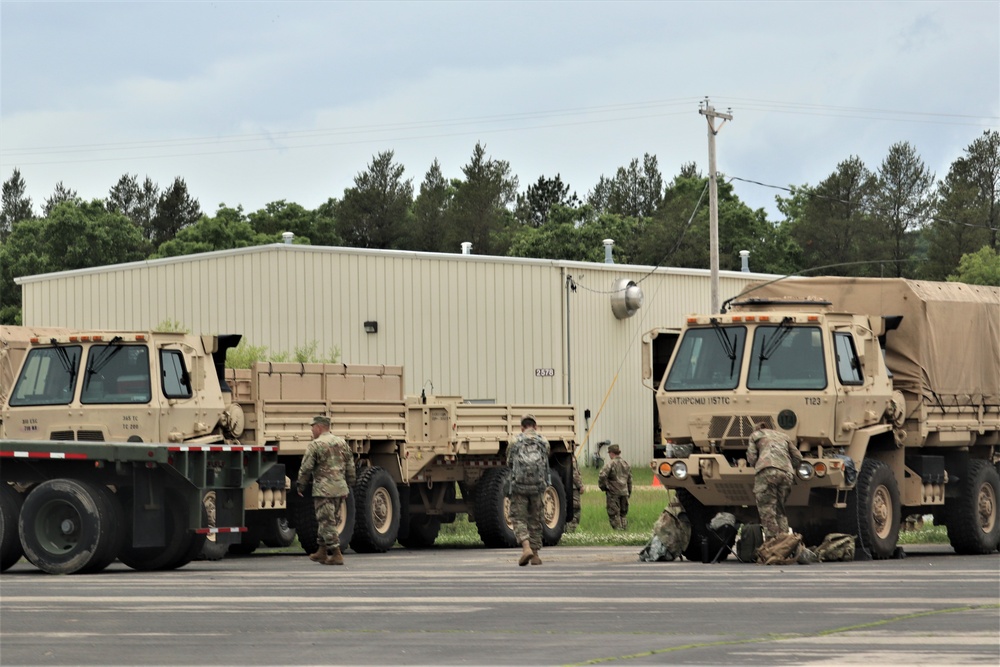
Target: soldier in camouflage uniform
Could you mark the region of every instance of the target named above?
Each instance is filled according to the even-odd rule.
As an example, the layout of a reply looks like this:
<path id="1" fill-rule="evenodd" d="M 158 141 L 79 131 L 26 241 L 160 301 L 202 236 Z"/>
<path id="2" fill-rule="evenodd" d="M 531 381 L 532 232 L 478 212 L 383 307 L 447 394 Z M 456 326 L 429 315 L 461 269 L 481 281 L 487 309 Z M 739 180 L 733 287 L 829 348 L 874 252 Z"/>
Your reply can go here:
<path id="1" fill-rule="evenodd" d="M 628 525 L 627 516 L 629 508 L 629 498 L 632 492 L 633 485 L 630 465 L 620 454 L 620 447 L 614 443 L 608 447 L 609 462 L 602 467 L 599 476 L 599 488 L 606 492 L 606 506 L 611 528 L 615 530 L 626 530 Z"/>
<path id="2" fill-rule="evenodd" d="M 325 416 L 316 416 L 312 422 L 312 435 L 314 439 L 308 446 L 302 461 L 296 486 L 299 495 L 303 496 L 308 485 L 312 482 L 312 494 L 318 526 L 317 551 L 309 556 L 310 560 L 327 565 L 344 565 L 344 559 L 340 547 L 338 527 L 340 514 L 350 490 L 356 480 L 356 472 L 353 457 L 344 439 L 329 432 L 331 420 Z"/>
<path id="3" fill-rule="evenodd" d="M 583 489 L 583 485 L 582 476 L 575 456 L 571 458 L 572 466 L 572 514 L 565 526 L 565 531 L 569 533 L 575 532 L 579 525 L 582 511 L 581 496 Z"/>
<path id="4" fill-rule="evenodd" d="M 790 493 L 795 471 L 802 460 L 801 454 L 788 436 L 775 430 L 765 428 L 765 423 L 759 423 L 749 438 L 749 446 L 747 452 L 747 463 L 755 467 L 754 493 L 761 522 L 766 538 L 773 538 L 787 533 L 789 527 L 785 510 L 785 501 Z"/>
<path id="5" fill-rule="evenodd" d="M 522 553 L 517 564 L 522 565 L 542 565 L 539 553 L 542 545 L 543 501 L 544 486 L 535 492 L 519 489 L 513 482 L 509 496 L 510 501 L 509 516 L 516 539 L 522 546 Z M 528 446 L 540 446 L 547 462 L 550 452 L 550 445 L 545 437 L 536 432 L 537 423 L 533 415 L 527 414 L 521 418 L 521 432 L 507 450 L 507 465 L 513 468 L 513 464 L 519 449 Z"/>

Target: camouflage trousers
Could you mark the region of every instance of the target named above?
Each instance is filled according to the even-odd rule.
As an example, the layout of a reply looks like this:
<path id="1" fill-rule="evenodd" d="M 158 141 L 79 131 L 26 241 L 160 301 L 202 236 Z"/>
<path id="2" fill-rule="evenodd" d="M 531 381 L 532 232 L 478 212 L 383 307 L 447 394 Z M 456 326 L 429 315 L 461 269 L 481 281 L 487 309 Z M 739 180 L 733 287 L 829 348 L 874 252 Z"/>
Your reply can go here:
<path id="1" fill-rule="evenodd" d="M 536 551 L 542 547 L 543 501 L 542 494 L 524 495 L 515 493 L 510 496 L 510 505 L 509 516 L 518 545 L 527 539 L 532 549 Z"/>
<path id="2" fill-rule="evenodd" d="M 339 548 L 340 544 L 338 527 L 340 523 L 341 509 L 344 505 L 344 497 L 314 497 L 314 508 L 318 526 L 317 539 L 317 544 L 329 548 Z"/>
<path id="3" fill-rule="evenodd" d="M 626 530 L 628 526 L 627 516 L 629 509 L 629 497 L 625 495 L 606 494 L 606 506 L 610 524 L 613 530 Z"/>
<path id="4" fill-rule="evenodd" d="M 754 487 L 754 492 L 761 523 L 767 538 L 773 537 L 787 533 L 789 528 L 785 508 L 785 501 L 790 493 L 793 479 L 790 473 L 774 468 L 766 468 L 756 473 Z"/>
<path id="5" fill-rule="evenodd" d="M 572 533 L 578 528 L 580 522 L 582 509 L 581 496 L 581 489 L 574 488 L 572 493 L 571 508 L 571 514 L 566 522 L 565 531 Z"/>

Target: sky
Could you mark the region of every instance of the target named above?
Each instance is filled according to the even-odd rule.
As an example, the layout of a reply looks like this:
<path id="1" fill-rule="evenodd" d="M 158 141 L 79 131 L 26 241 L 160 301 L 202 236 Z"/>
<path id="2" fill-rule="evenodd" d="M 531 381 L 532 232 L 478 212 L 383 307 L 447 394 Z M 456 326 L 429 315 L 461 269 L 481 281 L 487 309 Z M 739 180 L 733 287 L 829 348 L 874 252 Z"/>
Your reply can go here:
<path id="1" fill-rule="evenodd" d="M 222 203 L 251 212 L 280 199 L 312 209 L 349 189 L 378 153 L 391 150 L 416 191 L 435 158 L 446 178 L 461 178 L 478 141 L 489 157 L 507 162 L 522 191 L 542 177 L 560 176 L 582 199 L 598 181 L 647 153 L 656 155 L 666 183 L 691 161 L 708 173 L 708 123 L 698 112 L 704 102 L 734 117 L 716 133 L 717 166 L 743 201 L 779 220 L 775 199 L 789 185 L 818 184 L 854 155 L 875 172 L 894 143 L 908 141 L 939 180 L 983 131 L 1000 129 L 1000 1 L 626 2 L 13 2 L 0 1 L 0 176 L 4 182 L 19 168 L 37 212 L 59 181 L 85 199 L 103 198 L 124 173 L 148 177 L 164 189 L 179 175 L 209 215 Z"/>

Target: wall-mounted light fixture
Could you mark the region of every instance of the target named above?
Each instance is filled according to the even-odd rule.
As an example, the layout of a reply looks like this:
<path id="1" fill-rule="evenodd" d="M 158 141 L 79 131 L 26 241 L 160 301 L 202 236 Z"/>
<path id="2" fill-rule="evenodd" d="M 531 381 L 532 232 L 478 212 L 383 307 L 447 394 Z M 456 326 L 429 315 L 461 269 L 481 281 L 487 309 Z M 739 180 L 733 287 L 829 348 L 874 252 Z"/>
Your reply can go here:
<path id="1" fill-rule="evenodd" d="M 378 321 L 364 321 L 364 329 L 366 333 L 371 334 L 377 333 L 378 329 Z"/>

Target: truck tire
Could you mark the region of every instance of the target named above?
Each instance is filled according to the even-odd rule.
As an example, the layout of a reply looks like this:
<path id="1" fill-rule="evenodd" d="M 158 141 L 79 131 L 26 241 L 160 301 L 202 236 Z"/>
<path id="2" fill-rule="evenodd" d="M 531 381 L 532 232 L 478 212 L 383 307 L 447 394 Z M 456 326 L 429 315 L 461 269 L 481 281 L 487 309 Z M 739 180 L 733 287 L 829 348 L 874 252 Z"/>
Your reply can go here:
<path id="1" fill-rule="evenodd" d="M 901 509 L 898 486 L 889 466 L 881 460 L 870 458 L 865 459 L 861 467 L 855 489 L 849 494 L 842 532 L 856 536 L 855 560 L 862 560 L 868 557 L 875 559 L 887 559 L 892 557 L 897 546 L 901 516 Z"/>
<path id="2" fill-rule="evenodd" d="M 401 512 L 398 490 L 392 478 L 387 471 L 378 467 L 365 469 L 354 486 L 356 520 L 353 538 L 351 544 L 354 551 L 360 553 L 380 553 L 390 550 L 395 543 L 398 535 Z"/>
<path id="3" fill-rule="evenodd" d="M 562 481 L 557 475 L 551 474 L 551 484 L 545 491 L 543 495 L 543 546 L 554 546 L 558 544 L 565 530 L 567 507 L 566 491 Z"/>
<path id="4" fill-rule="evenodd" d="M 132 569 L 143 571 L 176 569 L 185 565 L 195 558 L 202 549 L 206 540 L 205 535 L 194 533 L 187 524 L 187 514 L 183 500 L 169 490 L 165 497 L 165 543 L 163 547 L 132 547 L 132 531 L 134 498 L 128 498 L 125 502 L 126 541 L 119 555 L 119 560 Z"/>
<path id="5" fill-rule="evenodd" d="M 488 469 L 477 484 L 475 494 L 475 513 L 477 530 L 485 546 L 489 548 L 512 548 L 518 546 L 512 527 L 509 522 L 509 500 L 504 491 L 507 480 L 513 472 L 505 466 Z"/>
<path id="6" fill-rule="evenodd" d="M 1000 544 L 1000 521 L 998 503 L 1000 496 L 1000 476 L 995 467 L 980 459 L 969 460 L 967 479 L 960 480 L 961 492 L 958 497 L 946 499 L 947 529 L 949 541 L 957 554 L 987 554 L 996 550 Z"/>
<path id="7" fill-rule="evenodd" d="M 716 513 L 708 509 L 686 489 L 678 489 L 675 495 L 683 507 L 691 525 L 691 535 L 688 545 L 682 553 L 684 557 L 693 562 L 704 562 L 702 539 L 707 540 L 708 557 L 713 558 L 721 552 L 720 561 L 727 559 L 730 553 L 728 548 L 733 544 L 726 544 L 717 536 L 708 530 L 708 524 Z"/>
<path id="8" fill-rule="evenodd" d="M 295 529 L 290 526 L 287 518 L 284 512 L 280 512 L 276 517 L 268 517 L 263 523 L 261 527 L 261 539 L 265 546 L 273 548 L 283 548 L 291 546 L 295 542 L 296 533 Z"/>
<path id="9" fill-rule="evenodd" d="M 253 553 L 260 547 L 261 543 L 260 533 L 258 528 L 253 526 L 248 526 L 247 530 L 241 534 L 241 541 L 227 545 L 227 553 L 234 555 L 249 555 Z"/>
<path id="10" fill-rule="evenodd" d="M 5 571 L 21 559 L 23 555 L 23 550 L 20 540 L 18 525 L 18 521 L 23 501 L 23 496 L 7 483 L 0 483 L 0 572 Z"/>
<path id="11" fill-rule="evenodd" d="M 410 549 L 420 549 L 432 547 L 440 531 L 442 523 L 440 517 L 435 517 L 423 515 L 411 515 L 409 519 L 409 531 L 406 537 L 397 537 L 399 543 L 403 546 Z"/>
<path id="12" fill-rule="evenodd" d="M 103 553 L 95 555 L 90 564 L 79 571 L 83 573 L 92 573 L 102 571 L 117 559 L 125 539 L 125 532 L 124 510 L 117 495 L 104 485 L 95 485 L 95 491 L 100 500 L 104 503 L 108 519 L 107 523 L 109 535 Z"/>
<path id="13" fill-rule="evenodd" d="M 306 554 L 313 554 L 317 549 L 318 527 L 313 502 L 311 496 L 301 497 L 296 494 L 289 497 L 291 503 L 290 507 L 291 515 L 295 523 L 295 529 L 301 546 Z M 340 546 L 342 550 L 347 549 L 352 542 L 355 522 L 355 513 L 354 496 L 351 492 L 346 499 L 345 510 L 341 516 L 340 533 Z"/>
<path id="14" fill-rule="evenodd" d="M 104 496 L 93 484 L 73 479 L 53 479 L 41 483 L 30 492 L 24 502 L 19 519 L 19 531 L 25 556 L 39 569 L 52 574 L 68 574 L 100 570 L 108 564 L 108 555 L 119 535 L 118 527 L 111 525 L 115 518 Z"/>
<path id="15" fill-rule="evenodd" d="M 198 556 L 199 560 L 217 561 L 223 559 L 229 548 L 229 544 L 219 544 L 216 534 L 211 534 L 206 537 L 205 542 Z M 217 527 L 216 518 L 216 491 L 210 490 L 204 494 L 203 499 L 207 527 L 212 528 Z"/>

